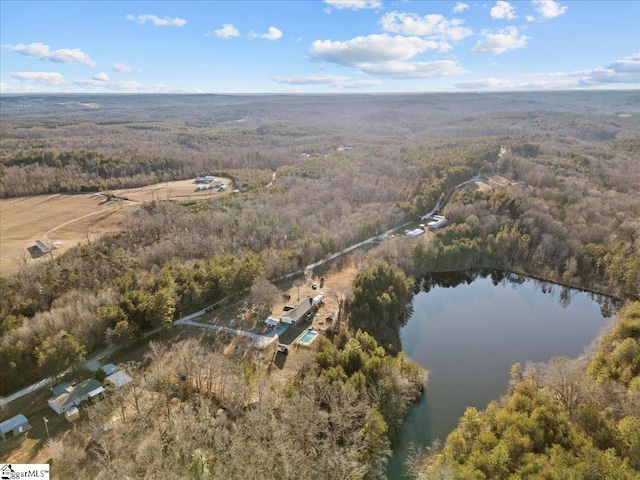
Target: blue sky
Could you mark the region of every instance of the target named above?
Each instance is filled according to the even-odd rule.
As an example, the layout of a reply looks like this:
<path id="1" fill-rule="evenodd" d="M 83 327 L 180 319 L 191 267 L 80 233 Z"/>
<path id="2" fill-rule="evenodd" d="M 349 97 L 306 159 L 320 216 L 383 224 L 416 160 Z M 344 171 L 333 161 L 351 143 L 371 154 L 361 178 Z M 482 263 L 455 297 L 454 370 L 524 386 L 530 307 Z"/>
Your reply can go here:
<path id="1" fill-rule="evenodd" d="M 0 88 L 2 93 L 50 92 L 229 93 L 298 92 L 390 92 L 640 88 L 640 1 L 547 0 L 478 2 L 362 0 L 249 1 L 48 1 L 0 0 Z"/>

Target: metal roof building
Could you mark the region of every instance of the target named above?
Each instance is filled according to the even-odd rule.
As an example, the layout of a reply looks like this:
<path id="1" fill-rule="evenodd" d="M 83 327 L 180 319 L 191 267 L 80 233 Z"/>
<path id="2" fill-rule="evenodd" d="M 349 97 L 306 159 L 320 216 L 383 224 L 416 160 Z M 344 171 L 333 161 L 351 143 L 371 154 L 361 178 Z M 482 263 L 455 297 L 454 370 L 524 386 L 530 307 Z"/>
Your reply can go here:
<path id="1" fill-rule="evenodd" d="M 30 429 L 31 427 L 28 422 L 27 418 L 23 414 L 19 414 L 1 423 L 0 424 L 0 437 L 6 441 L 6 433 L 12 432 L 14 436 L 19 434 Z"/>
<path id="2" fill-rule="evenodd" d="M 56 413 L 61 414 L 89 399 L 105 391 L 104 388 L 100 382 L 94 378 L 91 378 L 73 386 L 68 387 L 63 393 L 53 398 L 48 400 L 48 404 Z"/>

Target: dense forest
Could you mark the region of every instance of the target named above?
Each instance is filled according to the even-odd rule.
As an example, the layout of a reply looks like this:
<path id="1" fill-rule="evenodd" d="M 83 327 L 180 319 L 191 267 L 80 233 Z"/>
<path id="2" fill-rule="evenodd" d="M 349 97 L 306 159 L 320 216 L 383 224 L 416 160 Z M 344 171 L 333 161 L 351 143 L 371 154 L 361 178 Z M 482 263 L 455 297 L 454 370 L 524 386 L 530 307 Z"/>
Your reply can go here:
<path id="1" fill-rule="evenodd" d="M 163 415 L 150 421 L 150 412 L 163 411 L 161 403 L 152 403 L 145 416 L 129 403 L 122 418 L 133 427 L 119 434 L 121 445 L 84 446 L 79 437 L 65 441 L 53 456 L 62 472 L 80 468 L 93 475 L 112 475 L 105 458 L 118 459 L 127 475 L 140 476 L 141 459 L 149 457 L 150 471 L 189 469 L 195 478 L 295 477 L 292 460 L 328 479 L 334 471 L 347 478 L 383 477 L 389 437 L 416 392 L 418 373 L 403 360 L 397 333 L 410 307 L 413 280 L 428 272 L 494 267 L 608 295 L 628 302 L 640 299 L 640 98 L 637 92 L 512 93 L 506 94 L 339 96 L 2 96 L 1 100 L 0 198 L 49 193 L 96 192 L 211 174 L 231 177 L 240 194 L 191 203 L 152 201 L 129 215 L 123 231 L 105 235 L 53 259 L 25 264 L 19 273 L 0 277 L 0 394 L 6 394 L 76 363 L 105 346 L 136 341 L 143 333 L 171 323 L 176 317 L 225 298 L 238 297 L 260 279 L 275 280 L 356 242 L 422 217 L 442 197 L 449 226 L 425 241 L 396 236 L 390 244 L 369 250 L 352 292 L 342 298 L 352 331 L 334 331 L 300 372 L 299 382 L 268 390 L 287 397 L 250 411 L 226 405 L 214 391 L 204 395 L 177 388 L 172 360 L 163 354 L 149 360 L 140 391 L 166 403 Z M 495 478 L 543 463 L 542 454 L 571 470 L 591 447 L 598 468 L 637 469 L 637 438 L 625 436 L 638 420 L 638 331 L 633 306 L 628 306 L 627 318 L 604 339 L 587 372 L 594 383 L 579 384 L 590 393 L 571 412 L 553 392 L 553 368 L 569 368 L 582 378 L 588 370 L 580 361 L 548 364 L 515 374 L 512 393 L 483 412 L 469 412 L 442 451 L 427 458 L 422 474 L 434 478 L 462 478 L 475 469 L 479 478 Z M 255 391 L 263 374 L 243 372 L 229 376 L 228 394 Z M 286 431 L 308 409 L 318 412 L 308 430 Z M 528 437 L 546 420 L 563 439 Z M 198 439 L 183 439 L 183 425 L 208 424 L 220 437 L 202 427 Z M 283 439 L 277 448 L 288 448 L 257 469 L 275 435 Z M 491 188 L 453 188 L 477 175 Z M 500 459 L 488 469 L 473 462 L 490 451 Z M 627 387 L 626 400 L 604 393 Z M 186 398 L 177 409 L 169 405 L 172 394 Z M 517 449 L 504 438 L 518 430 Z M 349 426 L 334 424 L 340 416 L 355 419 Z M 565 451 L 585 447 L 570 458 Z"/>
<path id="2" fill-rule="evenodd" d="M 369 335 L 360 331 L 353 336 L 343 330 L 336 337 L 334 343 L 324 339 L 319 346 L 317 358 L 307 357 L 294 381 L 282 386 L 274 385 L 265 371 L 250 364 L 235 364 L 223 355 L 212 353 L 198 342 L 190 341 L 166 347 L 154 343 L 148 357 L 148 367 L 127 393 L 110 397 L 93 409 L 91 419 L 73 432 L 70 437 L 52 442 L 53 466 L 62 478 L 110 478 L 114 476 L 180 478 L 208 479 L 249 478 L 293 479 L 384 478 L 385 455 L 390 453 L 388 431 L 399 426 L 407 406 L 420 393 L 423 383 L 421 369 L 401 356 L 392 357 Z M 95 431 L 112 422 L 113 412 L 118 412 L 117 422 L 123 427 L 96 437 Z M 89 446 L 85 444 L 87 436 L 95 438 Z"/>

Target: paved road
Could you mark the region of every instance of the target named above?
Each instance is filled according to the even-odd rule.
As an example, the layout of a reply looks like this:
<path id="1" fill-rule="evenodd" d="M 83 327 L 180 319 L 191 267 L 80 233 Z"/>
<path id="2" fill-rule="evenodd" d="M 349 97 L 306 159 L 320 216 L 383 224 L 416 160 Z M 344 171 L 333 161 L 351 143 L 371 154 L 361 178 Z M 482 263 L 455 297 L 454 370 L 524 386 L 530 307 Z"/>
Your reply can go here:
<path id="1" fill-rule="evenodd" d="M 267 347 L 270 344 L 278 339 L 278 335 L 285 330 L 289 326 L 286 324 L 282 324 L 267 335 L 262 335 L 239 329 L 233 329 L 229 327 L 209 324 L 197 322 L 186 317 L 175 322 L 173 324 L 183 325 L 187 325 L 218 331 L 222 331 L 254 339 L 256 348 L 263 349 Z M 279 333 L 275 333 L 277 329 Z"/>
<path id="2" fill-rule="evenodd" d="M 108 356 L 117 351 L 121 347 L 118 345 L 114 345 L 92 355 L 83 364 L 83 366 L 95 372 L 102 365 L 101 361 Z M 9 403 L 30 393 L 48 386 L 52 383 L 51 378 L 46 378 L 6 397 L 0 399 L 0 403 Z M 181 321 L 187 321 L 205 314 L 205 309 L 204 309 L 175 322 L 177 325 Z M 147 337 L 162 330 L 159 328 L 152 331 L 146 332 L 143 338 Z M 66 374 L 69 370 L 60 373 L 59 376 Z"/>

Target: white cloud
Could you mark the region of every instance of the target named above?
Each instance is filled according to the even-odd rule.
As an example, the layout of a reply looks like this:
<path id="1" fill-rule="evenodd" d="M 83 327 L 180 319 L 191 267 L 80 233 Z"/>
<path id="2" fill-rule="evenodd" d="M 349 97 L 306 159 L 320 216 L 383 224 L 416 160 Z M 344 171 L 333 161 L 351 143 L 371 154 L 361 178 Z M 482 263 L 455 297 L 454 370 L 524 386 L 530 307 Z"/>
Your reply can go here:
<path id="1" fill-rule="evenodd" d="M 488 79 L 473 80 L 471 81 L 463 82 L 453 85 L 457 88 L 462 89 L 474 90 L 495 89 L 502 89 L 507 90 L 512 89 L 515 84 L 514 80 L 508 79 L 502 79 L 490 78 Z"/>
<path id="2" fill-rule="evenodd" d="M 8 93 L 12 90 L 11 86 L 3 82 L 0 82 L 0 93 Z"/>
<path id="3" fill-rule="evenodd" d="M 411 58 L 427 50 L 438 48 L 439 43 L 418 37 L 393 36 L 383 34 L 355 38 L 344 42 L 325 40 L 316 40 L 309 49 L 309 56 L 315 60 L 322 61 L 359 68 L 363 73 L 384 78 L 409 79 L 429 78 L 439 76 L 461 75 L 468 72 L 454 60 L 445 60 L 430 62 L 406 62 Z"/>
<path id="4" fill-rule="evenodd" d="M 552 0 L 532 0 L 532 3 L 537 11 L 540 13 L 543 18 L 548 19 L 557 17 L 566 13 L 568 7 L 559 5 L 559 4 Z"/>
<path id="5" fill-rule="evenodd" d="M 295 85 L 329 85 L 336 88 L 365 88 L 377 86 L 383 83 L 379 80 L 359 80 L 355 81 L 346 76 L 317 74 L 310 74 L 312 75 L 294 76 L 276 76 L 271 78 L 275 83 Z"/>
<path id="6" fill-rule="evenodd" d="M 565 90 L 576 90 L 584 87 L 574 80 L 538 80 L 527 78 L 503 79 L 492 78 L 466 82 L 459 83 L 454 85 L 455 88 L 463 90 L 488 91 L 521 91 L 525 90 L 534 91 L 541 91 L 546 90 L 550 91 Z"/>
<path id="7" fill-rule="evenodd" d="M 448 20 L 443 15 L 435 14 L 429 14 L 422 17 L 420 15 L 411 13 L 402 13 L 396 11 L 386 14 L 381 18 L 380 23 L 383 29 L 388 32 L 425 37 L 432 40 L 436 40 L 440 42 L 440 50 L 445 51 L 452 48 L 447 42 L 460 40 L 469 36 L 474 32 L 471 29 L 463 26 L 465 20 L 457 19 Z"/>
<path id="8" fill-rule="evenodd" d="M 143 84 L 133 81 L 113 81 L 106 73 L 102 72 L 86 79 L 67 80 L 62 74 L 53 72 L 12 72 L 8 75 L 20 83 L 8 84 L 2 84 L 2 92 L 28 93 L 51 92 L 71 92 L 79 89 L 95 92 L 113 91 L 122 92 L 167 93 L 202 93 L 198 90 L 190 90 L 182 88 L 175 88 L 162 84 Z"/>
<path id="9" fill-rule="evenodd" d="M 347 41 L 315 40 L 309 48 L 309 56 L 315 60 L 328 62 L 346 66 L 358 66 L 409 59 L 418 54 L 431 49 L 437 49 L 439 44 L 433 41 L 422 39 L 418 37 L 392 36 L 385 34 L 371 35 L 364 37 L 360 36 Z"/>
<path id="10" fill-rule="evenodd" d="M 589 71 L 578 72 L 581 76 L 580 83 L 583 85 L 609 84 L 620 83 L 628 83 L 637 85 L 640 84 L 640 53 L 612 62 L 607 65 L 599 67 Z"/>
<path id="11" fill-rule="evenodd" d="M 98 75 L 88 79 L 78 79 L 71 82 L 76 86 L 91 91 L 105 91 L 128 92 L 153 93 L 203 93 L 198 89 L 175 88 L 162 84 L 144 84 L 134 81 L 119 81 L 109 80 L 105 81 Z"/>
<path id="12" fill-rule="evenodd" d="M 490 14 L 492 18 L 497 19 L 512 19 L 516 18 L 514 7 L 510 3 L 506 1 L 498 0 L 495 6 L 490 10 Z"/>
<path id="13" fill-rule="evenodd" d="M 138 82 L 132 81 L 112 81 L 104 74 L 100 74 L 88 79 L 82 79 L 74 80 L 73 84 L 82 88 L 96 88 L 109 90 L 130 92 L 135 91 L 150 91 L 149 86 L 146 86 Z"/>
<path id="14" fill-rule="evenodd" d="M 561 90 L 587 88 L 592 88 L 600 86 L 609 86 L 613 84 L 626 84 L 637 86 L 640 82 L 640 53 L 589 70 L 565 72 L 539 73 L 524 75 L 518 77 L 501 79 L 495 78 L 481 79 L 458 83 L 454 86 L 459 89 L 470 90 Z"/>
<path id="15" fill-rule="evenodd" d="M 102 72 L 88 79 L 78 79 L 71 82 L 76 86 L 87 89 L 93 89 L 117 91 L 128 92 L 162 92 L 162 89 L 158 90 L 158 85 L 145 85 L 135 81 L 117 81 L 111 80 L 107 74 Z"/>
<path id="16" fill-rule="evenodd" d="M 491 78 L 458 83 L 454 85 L 455 88 L 463 90 L 488 91 L 509 91 L 528 90 L 533 91 L 552 90 L 575 89 L 580 87 L 575 81 L 541 80 L 537 80 L 526 77 L 526 78 L 505 79 Z"/>
<path id="17" fill-rule="evenodd" d="M 535 17 L 531 15 L 526 15 L 525 17 L 528 22 L 532 22 L 535 21 Z"/>
<path id="18" fill-rule="evenodd" d="M 100 73 L 92 77 L 95 80 L 102 82 L 108 82 L 109 80 L 109 78 L 107 74 L 103 72 Z"/>
<path id="19" fill-rule="evenodd" d="M 355 11 L 363 9 L 377 9 L 382 7 L 382 0 L 325 0 L 325 3 L 331 7 L 341 10 L 344 9 L 354 10 Z"/>
<path id="20" fill-rule="evenodd" d="M 471 50 L 474 53 L 489 53 L 500 54 L 508 51 L 526 47 L 529 37 L 520 34 L 517 28 L 512 26 L 499 30 L 496 34 L 489 30 L 483 30 L 482 34 L 483 36 Z"/>
<path id="21" fill-rule="evenodd" d="M 96 63 L 90 59 L 89 55 L 83 52 L 79 49 L 60 49 L 51 51 L 49 46 L 39 42 L 27 45 L 23 44 L 11 45 L 7 45 L 3 46 L 4 49 L 13 52 L 40 59 L 47 59 L 56 63 L 72 64 L 77 63 L 91 67 L 95 67 Z"/>
<path id="22" fill-rule="evenodd" d="M 209 32 L 205 35 L 209 36 L 213 35 L 220 38 L 229 38 L 238 37 L 240 34 L 238 30 L 231 24 L 223 24 L 221 28 L 214 31 L 213 33 Z"/>
<path id="23" fill-rule="evenodd" d="M 465 10 L 469 9 L 469 5 L 465 3 L 461 2 L 459 2 L 454 6 L 453 11 L 453 13 L 460 13 L 464 11 Z"/>
<path id="24" fill-rule="evenodd" d="M 59 73 L 51 72 L 11 72 L 9 76 L 21 82 L 26 82 L 44 84 L 52 86 L 62 86 L 67 83 L 63 75 Z"/>
<path id="25" fill-rule="evenodd" d="M 182 27 L 186 24 L 186 20 L 176 17 L 172 18 L 168 17 L 161 18 L 154 14 L 143 14 L 139 15 L 127 14 L 126 19 L 130 21 L 134 21 L 140 24 L 144 24 L 148 21 L 152 22 L 155 26 L 162 27 L 168 26 L 177 27 Z"/>
<path id="26" fill-rule="evenodd" d="M 407 79 L 419 79 L 437 77 L 460 75 L 468 73 L 460 64 L 452 60 L 442 60 L 430 62 L 407 62 L 395 61 L 372 65 L 365 65 L 361 67 L 362 71 L 369 74 L 386 78 Z"/>
<path id="27" fill-rule="evenodd" d="M 272 41 L 274 41 L 280 39 L 283 35 L 282 31 L 275 27 L 271 26 L 268 30 L 268 33 L 260 35 L 260 38 L 266 39 Z"/>
<path id="28" fill-rule="evenodd" d="M 249 38 L 260 38 L 269 40 L 274 41 L 280 39 L 283 35 L 282 31 L 275 27 L 270 26 L 267 33 L 261 34 L 252 31 L 248 33 Z"/>
<path id="29" fill-rule="evenodd" d="M 133 68 L 130 66 L 126 64 L 118 62 L 116 62 L 112 64 L 112 70 L 121 73 L 129 73 L 133 72 Z"/>

